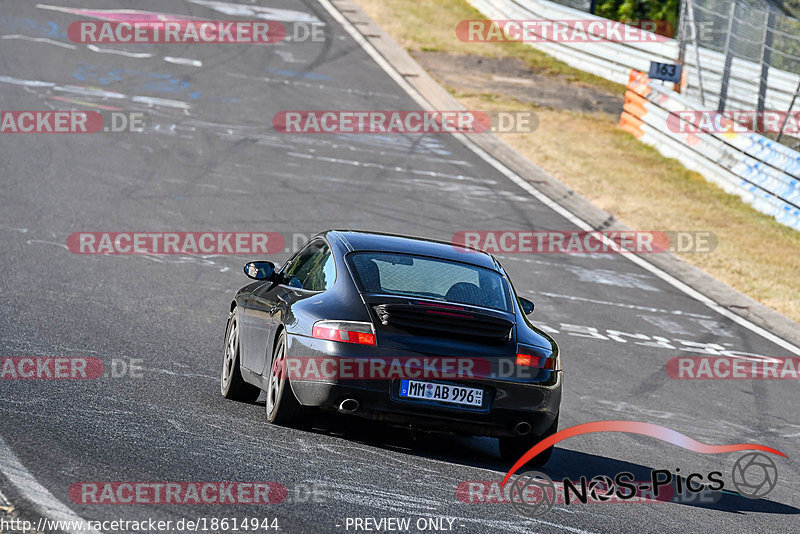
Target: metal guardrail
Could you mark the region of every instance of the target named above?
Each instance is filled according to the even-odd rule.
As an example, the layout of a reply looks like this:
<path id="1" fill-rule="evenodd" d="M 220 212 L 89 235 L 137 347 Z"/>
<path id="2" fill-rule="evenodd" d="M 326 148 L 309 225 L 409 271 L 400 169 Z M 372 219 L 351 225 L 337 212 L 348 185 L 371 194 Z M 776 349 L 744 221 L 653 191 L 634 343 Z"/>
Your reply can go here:
<path id="1" fill-rule="evenodd" d="M 669 157 L 674 157 L 687 167 L 698 172 L 730 193 L 735 194 L 760 211 L 775 217 L 781 223 L 800 231 L 800 153 L 756 133 L 740 134 L 702 132 L 692 137 L 671 131 L 667 125 L 667 119 L 672 111 L 707 109 L 715 107 L 717 102 L 700 102 L 700 91 L 696 81 L 698 69 L 694 51 L 686 54 L 684 65 L 688 80 L 683 96 L 658 83 L 651 82 L 641 73 L 636 74 L 636 85 L 645 95 L 630 89 L 632 71 L 648 71 L 651 61 L 675 63 L 679 53 L 678 41 L 672 39 L 659 42 L 534 42 L 530 44 L 576 68 L 618 83 L 627 84 L 626 109 L 621 116 L 621 126 Z M 546 0 L 467 0 L 489 20 L 566 20 L 601 21 L 605 19 Z M 761 65 L 734 57 L 731 67 L 727 90 L 728 109 L 756 109 L 757 85 L 752 82 L 761 76 Z M 799 75 L 770 67 L 768 92 L 766 98 L 766 109 L 789 109 L 800 79 Z M 725 63 L 725 54 L 698 47 L 697 55 L 702 66 L 703 88 L 706 96 L 720 91 Z M 631 94 L 640 96 L 637 103 Z"/>
<path id="2" fill-rule="evenodd" d="M 648 71 L 650 61 L 673 63 L 677 61 L 679 53 L 678 40 L 670 39 L 662 42 L 617 42 L 607 41 L 599 43 L 573 42 L 544 42 L 531 44 L 574 67 L 621 84 L 627 83 L 629 69 Z M 499 20 L 509 19 L 520 20 L 567 20 L 600 21 L 607 20 L 579 10 L 544 0 L 467 0 L 488 19 Z M 757 85 L 753 82 L 761 77 L 761 64 L 733 57 L 730 73 L 728 96 L 728 109 L 755 109 L 757 98 Z M 769 90 L 766 96 L 766 109 L 788 109 L 800 79 L 800 75 L 769 67 Z M 722 77 L 725 67 L 725 54 L 700 46 L 698 50 L 699 62 L 702 67 L 704 91 L 707 95 L 717 95 L 721 89 Z M 700 100 L 700 92 L 697 60 L 693 48 L 686 53 L 684 68 L 688 75 L 687 94 Z M 715 107 L 717 101 L 708 101 L 704 105 Z"/>
<path id="3" fill-rule="evenodd" d="M 646 74 L 632 70 L 620 125 L 645 143 L 655 147 L 663 154 L 677 159 L 688 168 L 699 172 L 728 192 L 737 195 L 760 211 L 774 217 L 780 222 L 800 231 L 800 181 L 787 171 L 797 171 L 800 166 L 799 154 L 757 133 L 721 133 L 706 131 L 695 133 L 683 133 L 667 127 L 668 122 L 681 124 L 677 112 L 690 109 L 691 102 L 674 92 L 647 78 Z"/>

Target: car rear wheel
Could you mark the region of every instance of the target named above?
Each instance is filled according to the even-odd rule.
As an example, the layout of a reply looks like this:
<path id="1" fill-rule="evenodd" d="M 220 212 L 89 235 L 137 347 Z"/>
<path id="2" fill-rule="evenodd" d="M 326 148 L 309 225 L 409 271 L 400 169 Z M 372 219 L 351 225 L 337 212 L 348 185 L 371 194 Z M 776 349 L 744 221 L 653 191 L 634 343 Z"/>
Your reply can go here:
<path id="1" fill-rule="evenodd" d="M 260 394 L 260 389 L 250 384 L 246 383 L 242 377 L 239 365 L 240 361 L 239 354 L 239 327 L 235 309 L 229 316 L 226 330 L 220 386 L 223 397 L 244 402 L 254 402 Z"/>
<path id="2" fill-rule="evenodd" d="M 556 433 L 558 429 L 558 416 L 557 416 L 552 424 L 542 435 L 536 436 L 510 437 L 503 437 L 499 438 L 499 446 L 501 459 L 505 462 L 512 464 L 518 460 L 535 445 L 542 440 Z M 525 464 L 539 467 L 545 465 L 549 460 L 555 446 L 551 446 Z"/>
<path id="3" fill-rule="evenodd" d="M 281 331 L 275 345 L 271 362 L 267 393 L 266 408 L 267 420 L 274 424 L 285 424 L 298 419 L 301 410 L 301 406 L 293 394 L 286 372 L 286 331 Z"/>

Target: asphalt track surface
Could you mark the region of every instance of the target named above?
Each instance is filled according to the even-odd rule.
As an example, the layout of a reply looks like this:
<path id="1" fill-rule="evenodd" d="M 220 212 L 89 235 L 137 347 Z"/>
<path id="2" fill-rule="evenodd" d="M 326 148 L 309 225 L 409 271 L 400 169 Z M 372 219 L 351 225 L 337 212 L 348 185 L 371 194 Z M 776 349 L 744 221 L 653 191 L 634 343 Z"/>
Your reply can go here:
<path id="1" fill-rule="evenodd" d="M 289 109 L 402 110 L 419 108 L 316 2 L 280 1 L 268 5 L 315 16 L 326 23 L 325 41 L 274 45 L 108 45 L 100 47 L 150 55 L 133 57 L 67 45 L 66 27 L 84 17 L 37 7 L 34 2 L 1 0 L 0 9 L 0 110 L 94 109 L 103 104 L 146 113 L 145 132 L 83 135 L 0 135 L 0 254 L 2 258 L 0 338 L 3 356 L 93 356 L 106 362 L 141 360 L 142 376 L 80 381 L 0 380 L 0 435 L 5 443 L 1 491 L 30 518 L 43 515 L 30 489 L 9 483 L 8 458 L 16 458 L 54 497 L 84 519 L 277 518 L 282 532 L 348 532 L 346 518 L 425 517 L 453 519 L 456 532 L 788 532 L 798 527 L 798 383 L 790 380 L 671 380 L 663 370 L 669 357 L 702 354 L 711 343 L 742 353 L 783 357 L 793 354 L 739 326 L 618 255 L 501 255 L 519 291 L 535 301 L 534 323 L 547 326 L 562 346 L 565 381 L 560 428 L 591 421 L 619 419 L 657 423 L 708 444 L 763 443 L 789 455 L 777 460 L 779 484 L 765 499 L 751 500 L 727 492 L 715 503 L 680 503 L 560 505 L 539 520 L 527 521 L 508 504 L 462 503 L 455 497 L 458 482 L 500 480 L 509 467 L 498 459 L 495 440 L 409 433 L 339 416 L 319 417 L 310 428 L 285 428 L 266 424 L 263 403 L 246 404 L 223 400 L 218 384 L 225 319 L 233 292 L 245 283 L 242 256 L 75 255 L 66 249 L 66 236 L 76 231 L 264 231 L 310 235 L 326 228 L 355 228 L 449 239 L 459 230 L 569 230 L 575 228 L 448 135 L 288 135 L 272 132 L 272 115 Z M 579 436 L 559 444 L 544 471 L 555 480 L 629 471 L 647 480 L 651 469 L 723 473 L 727 486 L 736 454 L 703 455 L 648 437 L 618 433 Z M 84 505 L 70 501 L 68 488 L 80 481 L 276 481 L 289 488 L 286 501 L 270 506 Z M 241 20 L 196 3 L 174 1 L 110 2 L 76 0 L 71 7 L 134 8 L 214 19 Z M 203 67 L 168 63 L 164 56 L 198 59 Z M 90 86 L 124 95 L 112 98 L 81 89 Z M 323 489 L 311 503 L 303 489 L 313 485 Z M 139 96 L 169 99 L 149 106 Z M 282 263 L 286 252 L 266 258 Z"/>

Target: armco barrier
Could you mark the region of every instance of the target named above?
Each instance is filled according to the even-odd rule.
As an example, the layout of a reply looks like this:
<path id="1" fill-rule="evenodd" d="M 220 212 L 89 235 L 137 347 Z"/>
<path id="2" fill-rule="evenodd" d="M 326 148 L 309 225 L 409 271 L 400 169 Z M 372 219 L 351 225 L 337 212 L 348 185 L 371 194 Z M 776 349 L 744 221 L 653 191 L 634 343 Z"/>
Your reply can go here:
<path id="1" fill-rule="evenodd" d="M 756 133 L 712 133 L 686 134 L 671 131 L 666 125 L 671 112 L 715 109 L 724 65 L 724 54 L 700 47 L 697 52 L 700 57 L 705 101 L 701 103 L 694 47 L 690 44 L 685 57 L 683 94 L 675 93 L 659 82 L 652 82 L 640 71 L 647 71 L 651 61 L 674 63 L 678 56 L 678 42 L 671 39 L 657 42 L 535 42 L 530 44 L 576 68 L 628 86 L 620 126 L 665 155 L 679 160 L 684 166 L 698 172 L 730 193 L 735 194 L 760 211 L 775 217 L 781 223 L 800 231 L 800 153 Z M 606 19 L 545 0 L 467 0 L 489 20 L 570 20 L 601 21 Z M 752 82 L 761 76 L 760 65 L 734 57 L 728 88 L 728 109 L 756 110 L 757 85 Z M 770 67 L 765 109 L 787 110 L 800 77 L 795 74 Z"/>
<path id="2" fill-rule="evenodd" d="M 640 70 L 648 70 L 650 61 L 672 62 L 678 53 L 677 43 L 673 40 L 663 42 L 624 43 L 607 41 L 595 43 L 579 42 L 538 42 L 530 44 L 565 62 L 569 65 L 621 84 L 625 84 L 631 67 Z M 570 20 L 603 21 L 603 18 L 547 1 L 479 0 L 467 0 L 471 4 L 490 20 Z"/>
<path id="3" fill-rule="evenodd" d="M 633 134 L 643 142 L 653 146 L 666 156 L 676 158 L 688 168 L 699 172 L 728 192 L 737 195 L 760 211 L 775 217 L 779 222 L 800 231 L 800 182 L 796 177 L 800 163 L 800 154 L 755 133 L 713 132 L 702 129 L 698 123 L 692 123 L 692 130 L 701 129 L 700 133 L 684 133 L 668 127 L 668 122 L 689 124 L 679 118 L 676 112 L 693 110 L 695 106 L 692 102 L 657 82 L 650 81 L 646 74 L 631 70 L 619 126 Z"/>
<path id="4" fill-rule="evenodd" d="M 677 60 L 679 52 L 678 42 L 673 39 L 657 42 L 539 42 L 530 44 L 574 67 L 621 84 L 626 84 L 629 70 L 648 71 L 650 61 L 673 63 Z M 489 20 L 579 20 L 588 22 L 606 20 L 597 16 L 546 0 L 467 0 L 470 4 L 481 12 Z M 727 97 L 727 109 L 755 110 L 758 98 L 758 84 L 752 83 L 761 77 L 761 68 L 759 64 L 734 57 L 731 66 Z M 704 107 L 716 108 L 725 61 L 725 54 L 701 47 L 697 51 L 702 67 L 703 91 L 705 95 Z M 800 81 L 800 75 L 770 67 L 768 76 L 769 84 L 765 99 L 765 109 L 785 110 L 789 108 L 794 93 Z M 686 51 L 684 66 L 688 81 L 684 93 L 700 102 L 700 93 L 697 60 L 693 44 L 689 44 Z"/>

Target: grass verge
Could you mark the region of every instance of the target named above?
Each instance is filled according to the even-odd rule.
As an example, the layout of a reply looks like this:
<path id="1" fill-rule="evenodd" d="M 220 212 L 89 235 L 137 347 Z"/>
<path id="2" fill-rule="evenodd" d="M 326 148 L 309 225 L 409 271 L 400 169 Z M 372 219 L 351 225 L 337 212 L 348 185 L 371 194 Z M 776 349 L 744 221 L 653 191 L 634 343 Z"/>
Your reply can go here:
<path id="1" fill-rule="evenodd" d="M 546 109 L 493 93 L 491 81 L 487 81 L 487 89 L 479 91 L 444 85 L 467 109 L 498 110 L 534 110 L 539 116 L 539 129 L 532 134 L 500 134 L 501 138 L 527 158 L 597 205 L 633 228 L 644 230 L 712 230 L 716 235 L 719 247 L 712 253 L 678 254 L 682 259 L 702 269 L 735 289 L 795 320 L 800 322 L 800 233 L 778 223 L 770 217 L 762 214 L 674 160 L 666 158 L 617 127 L 618 116 L 599 113 Z M 456 38 L 454 29 L 459 20 L 484 18 L 463 0 L 353 0 L 408 50 L 480 55 L 487 58 L 518 57 L 534 71 L 579 84 L 586 84 L 622 96 L 622 86 L 579 71 L 529 46 L 519 43 L 464 43 Z"/>

